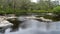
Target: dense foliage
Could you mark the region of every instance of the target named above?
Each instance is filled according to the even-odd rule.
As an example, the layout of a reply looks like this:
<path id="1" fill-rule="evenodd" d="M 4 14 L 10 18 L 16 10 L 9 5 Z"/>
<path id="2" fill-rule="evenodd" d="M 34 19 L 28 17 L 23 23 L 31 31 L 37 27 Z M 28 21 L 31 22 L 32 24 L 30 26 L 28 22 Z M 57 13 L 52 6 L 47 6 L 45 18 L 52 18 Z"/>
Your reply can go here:
<path id="1" fill-rule="evenodd" d="M 41 13 L 44 12 L 42 13 L 47 12 L 59 13 L 60 11 L 60 6 L 56 5 L 52 2 L 50 0 L 46 1 L 40 0 L 40 1 L 36 3 L 32 2 L 29 0 L 0 0 L 0 14 L 14 14 L 21 15 L 19 14 L 23 15 L 21 14 L 26 14 L 26 15 L 30 13 Z"/>

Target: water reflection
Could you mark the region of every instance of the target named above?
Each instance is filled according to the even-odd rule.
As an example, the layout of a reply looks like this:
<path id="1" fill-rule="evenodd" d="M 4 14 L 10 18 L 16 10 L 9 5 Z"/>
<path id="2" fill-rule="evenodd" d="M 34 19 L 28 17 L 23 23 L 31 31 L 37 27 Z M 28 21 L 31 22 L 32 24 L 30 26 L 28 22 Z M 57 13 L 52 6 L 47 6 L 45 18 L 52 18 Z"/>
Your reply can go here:
<path id="1" fill-rule="evenodd" d="M 47 30 L 47 23 L 45 22 L 41 22 L 36 20 L 30 19 L 27 20 L 23 21 L 25 22 L 17 21 L 9 21 L 11 22 L 15 22 L 13 24 L 15 25 L 11 27 L 13 28 L 12 29 L 10 28 L 6 29 L 5 34 L 60 34 L 60 26 L 59 28 L 60 24 L 60 20 L 59 22 L 53 22 L 49 23 L 49 26 Z M 17 30 L 17 31 L 16 32 L 16 30 Z M 11 31 L 11 32 L 10 33 L 10 31 Z"/>
<path id="2" fill-rule="evenodd" d="M 11 23 L 15 25 L 11 26 L 11 31 L 9 32 L 17 31 L 19 27 L 19 25 L 23 22 L 16 19 L 9 19 L 7 20 Z"/>

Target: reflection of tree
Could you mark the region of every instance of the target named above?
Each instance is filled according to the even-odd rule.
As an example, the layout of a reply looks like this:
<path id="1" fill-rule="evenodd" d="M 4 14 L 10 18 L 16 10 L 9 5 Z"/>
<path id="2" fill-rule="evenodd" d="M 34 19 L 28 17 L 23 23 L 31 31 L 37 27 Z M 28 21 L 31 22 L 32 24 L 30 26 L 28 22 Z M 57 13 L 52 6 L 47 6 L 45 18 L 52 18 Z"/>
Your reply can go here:
<path id="1" fill-rule="evenodd" d="M 7 26 L 5 27 L 0 27 L 0 34 L 5 34 L 5 30 L 9 28 L 11 26 Z"/>
<path id="2" fill-rule="evenodd" d="M 14 25 L 10 28 L 12 28 L 11 32 L 16 31 L 18 30 L 19 26 L 22 22 L 16 19 L 8 19 L 9 22 L 13 24 Z"/>
<path id="3" fill-rule="evenodd" d="M 50 24 L 50 22 L 47 22 L 46 25 L 47 30 L 49 30 Z"/>

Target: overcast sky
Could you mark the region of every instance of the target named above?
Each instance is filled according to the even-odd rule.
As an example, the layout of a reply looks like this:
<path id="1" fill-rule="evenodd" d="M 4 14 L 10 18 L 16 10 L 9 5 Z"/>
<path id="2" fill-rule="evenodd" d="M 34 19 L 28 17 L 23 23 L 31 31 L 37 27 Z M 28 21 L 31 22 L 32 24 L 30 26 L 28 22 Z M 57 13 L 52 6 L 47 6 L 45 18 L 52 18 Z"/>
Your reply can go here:
<path id="1" fill-rule="evenodd" d="M 37 2 L 37 0 L 31 0 L 31 2 Z"/>
<path id="2" fill-rule="evenodd" d="M 30 0 L 33 2 L 37 2 L 37 0 Z M 56 0 L 52 0 L 50 1 L 54 1 Z"/>

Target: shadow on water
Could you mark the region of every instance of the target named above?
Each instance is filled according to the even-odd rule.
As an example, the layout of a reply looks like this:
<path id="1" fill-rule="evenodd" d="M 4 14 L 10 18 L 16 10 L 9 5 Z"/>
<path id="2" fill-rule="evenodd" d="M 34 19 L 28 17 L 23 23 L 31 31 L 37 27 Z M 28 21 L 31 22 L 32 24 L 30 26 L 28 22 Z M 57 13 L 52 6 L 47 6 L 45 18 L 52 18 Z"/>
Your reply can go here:
<path id="1" fill-rule="evenodd" d="M 9 22 L 13 24 L 12 28 L 11 26 L 12 30 L 9 32 L 17 31 L 19 27 L 19 25 L 23 22 L 16 19 L 8 19 Z"/>

